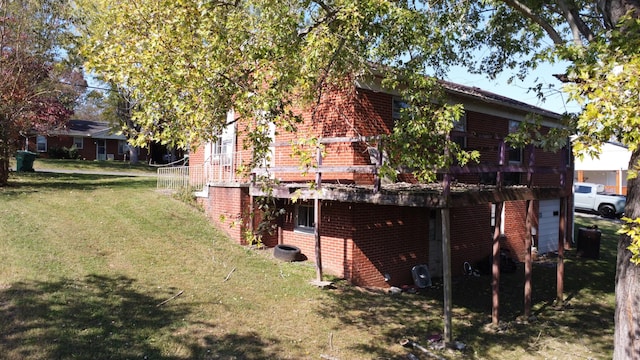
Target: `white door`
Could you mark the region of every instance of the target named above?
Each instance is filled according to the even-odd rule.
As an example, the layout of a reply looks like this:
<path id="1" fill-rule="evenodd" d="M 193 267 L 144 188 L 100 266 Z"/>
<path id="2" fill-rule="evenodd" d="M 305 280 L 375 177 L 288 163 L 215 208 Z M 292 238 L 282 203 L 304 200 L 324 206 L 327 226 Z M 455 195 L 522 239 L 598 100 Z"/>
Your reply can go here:
<path id="1" fill-rule="evenodd" d="M 96 160 L 107 160 L 106 151 L 106 139 L 97 139 L 96 142 Z"/>
<path id="2" fill-rule="evenodd" d="M 428 253 L 429 259 L 428 266 L 431 277 L 441 277 L 443 272 L 442 269 L 443 264 L 442 253 L 442 236 L 441 215 L 441 211 L 437 209 L 430 210 L 429 223 L 429 244 Z"/>
<path id="3" fill-rule="evenodd" d="M 560 223 L 560 199 L 554 199 L 552 200 L 539 200 L 539 207 L 538 238 L 538 253 L 543 254 L 549 252 L 554 252 L 558 250 L 559 225 Z"/>

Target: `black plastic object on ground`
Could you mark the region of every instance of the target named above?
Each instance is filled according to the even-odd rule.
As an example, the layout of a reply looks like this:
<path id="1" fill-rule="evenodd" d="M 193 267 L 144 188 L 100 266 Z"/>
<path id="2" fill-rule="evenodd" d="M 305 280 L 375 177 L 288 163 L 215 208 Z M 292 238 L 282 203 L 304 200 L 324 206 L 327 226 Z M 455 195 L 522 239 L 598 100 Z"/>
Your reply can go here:
<path id="1" fill-rule="evenodd" d="M 422 289 L 423 288 L 431 287 L 432 283 L 431 279 L 427 265 L 417 265 L 412 268 L 412 274 L 415 286 Z"/>
<path id="2" fill-rule="evenodd" d="M 576 254 L 579 256 L 584 258 L 599 259 L 601 236 L 601 232 L 596 226 L 591 228 L 579 228 L 578 234 Z"/>

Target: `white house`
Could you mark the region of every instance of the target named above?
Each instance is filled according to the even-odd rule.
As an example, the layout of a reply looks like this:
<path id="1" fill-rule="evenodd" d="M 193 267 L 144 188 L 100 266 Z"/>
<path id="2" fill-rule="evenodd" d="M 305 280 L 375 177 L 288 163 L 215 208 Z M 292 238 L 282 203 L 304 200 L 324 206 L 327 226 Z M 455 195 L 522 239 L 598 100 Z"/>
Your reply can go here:
<path id="1" fill-rule="evenodd" d="M 598 158 L 592 158 L 585 154 L 584 159 L 575 158 L 575 167 L 574 180 L 578 182 L 587 182 L 605 184 L 605 191 L 620 194 L 626 194 L 627 190 L 627 183 L 628 165 L 630 160 L 631 152 L 622 144 L 615 142 L 607 142 L 602 147 L 601 152 Z"/>

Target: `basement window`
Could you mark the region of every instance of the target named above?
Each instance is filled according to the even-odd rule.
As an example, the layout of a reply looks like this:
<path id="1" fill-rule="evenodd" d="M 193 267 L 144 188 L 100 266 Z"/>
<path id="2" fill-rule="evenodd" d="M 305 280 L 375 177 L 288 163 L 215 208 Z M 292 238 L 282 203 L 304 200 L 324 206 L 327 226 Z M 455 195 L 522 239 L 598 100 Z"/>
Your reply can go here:
<path id="1" fill-rule="evenodd" d="M 315 213 L 313 203 L 309 202 L 303 202 L 295 204 L 295 222 L 294 231 L 308 233 L 313 233 L 315 228 L 314 217 Z"/>

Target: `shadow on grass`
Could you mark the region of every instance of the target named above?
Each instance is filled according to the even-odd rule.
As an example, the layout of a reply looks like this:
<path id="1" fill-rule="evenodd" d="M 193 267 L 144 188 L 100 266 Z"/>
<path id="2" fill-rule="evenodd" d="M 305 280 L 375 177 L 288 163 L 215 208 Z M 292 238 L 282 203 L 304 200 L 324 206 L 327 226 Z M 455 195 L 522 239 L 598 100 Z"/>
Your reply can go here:
<path id="1" fill-rule="evenodd" d="M 135 171 L 143 173 L 156 173 L 157 167 L 150 166 L 144 163 L 132 164 L 128 162 L 105 160 L 86 160 L 54 159 L 39 158 L 34 161 L 34 167 L 36 171 L 40 168 L 54 168 L 73 169 L 95 171 Z"/>
<path id="2" fill-rule="evenodd" d="M 178 300 L 159 306 L 164 300 L 176 293 L 177 289 L 145 293 L 139 290 L 139 284 L 127 277 L 114 277 L 90 275 L 82 280 L 63 279 L 55 282 L 19 282 L 0 290 L 0 351 L 3 359 L 204 359 L 234 358 L 257 359 L 275 358 L 274 354 L 266 353 L 266 342 L 253 333 L 241 334 L 236 333 L 217 337 L 212 335 L 214 325 L 206 323 L 186 324 L 184 318 L 190 311 L 189 305 Z M 200 335 L 197 340 L 194 335 L 194 327 Z M 173 343 L 173 348 L 167 349 L 167 342 Z M 273 344 L 274 339 L 268 339 L 269 344 Z"/>
<path id="3" fill-rule="evenodd" d="M 122 188 L 135 189 L 152 188 L 156 186 L 156 178 L 144 177 L 110 175 L 80 174 L 24 172 L 22 173 L 14 173 L 9 179 L 9 185 L 4 187 L 0 188 L 0 196 L 14 196 L 27 193 L 62 190 L 94 190 L 100 188 Z"/>
<path id="4" fill-rule="evenodd" d="M 532 285 L 532 299 L 534 320 L 522 321 L 524 302 L 524 265 L 520 263 L 515 274 L 501 274 L 500 289 L 500 327 L 498 331 L 487 326 L 491 322 L 492 300 L 490 276 L 454 278 L 452 291 L 453 311 L 453 338 L 467 344 L 467 349 L 462 353 L 442 353 L 446 358 L 457 359 L 495 358 L 497 351 L 516 351 L 529 354 L 535 359 L 534 351 L 540 350 L 544 353 L 556 351 L 549 356 L 561 358 L 571 354 L 579 358 L 610 358 L 613 349 L 615 268 L 617 240 L 615 224 L 594 220 L 603 231 L 599 260 L 577 257 L 574 250 L 565 251 L 564 306 L 560 307 L 555 303 L 557 292 L 556 281 L 557 257 L 553 255 L 534 263 Z M 431 335 L 443 333 L 443 292 L 441 283 L 435 279 L 435 286 L 415 294 L 404 293 L 396 296 L 366 291 L 349 286 L 339 284 L 337 290 L 330 292 L 334 301 L 325 303 L 319 312 L 326 316 L 337 317 L 342 323 L 367 329 L 374 328 L 384 329 L 374 344 L 358 345 L 359 349 L 384 358 L 392 355 L 387 349 L 390 344 L 396 344 L 405 337 L 426 346 Z M 580 219 L 575 228 L 594 225 L 591 221 Z M 567 344 L 574 345 L 569 351 Z M 572 354 L 581 350 L 583 354 Z"/>

